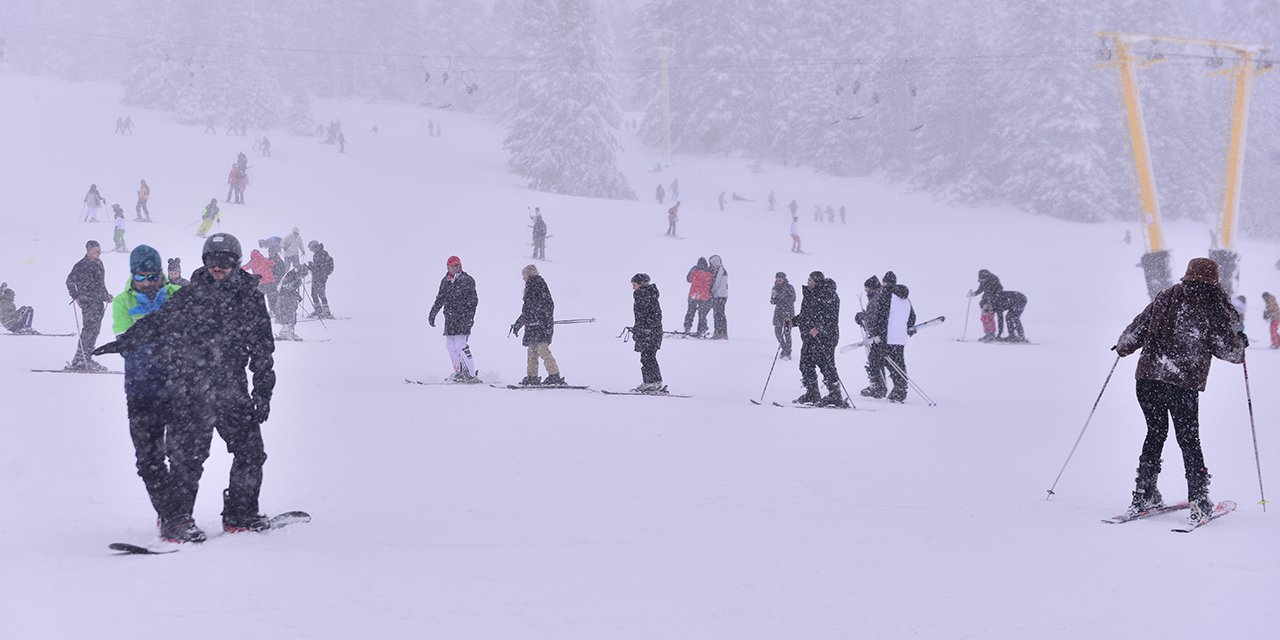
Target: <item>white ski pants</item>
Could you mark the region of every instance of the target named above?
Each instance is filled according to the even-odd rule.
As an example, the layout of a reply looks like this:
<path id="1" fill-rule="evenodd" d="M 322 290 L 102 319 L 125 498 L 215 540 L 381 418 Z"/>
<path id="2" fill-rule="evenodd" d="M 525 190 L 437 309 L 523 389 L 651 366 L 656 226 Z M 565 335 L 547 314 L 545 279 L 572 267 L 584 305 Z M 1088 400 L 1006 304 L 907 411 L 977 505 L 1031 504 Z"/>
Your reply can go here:
<path id="1" fill-rule="evenodd" d="M 445 335 L 445 345 L 450 357 L 455 372 L 464 372 L 471 376 L 476 376 L 478 372 L 468 344 L 469 334 L 461 335 Z"/>

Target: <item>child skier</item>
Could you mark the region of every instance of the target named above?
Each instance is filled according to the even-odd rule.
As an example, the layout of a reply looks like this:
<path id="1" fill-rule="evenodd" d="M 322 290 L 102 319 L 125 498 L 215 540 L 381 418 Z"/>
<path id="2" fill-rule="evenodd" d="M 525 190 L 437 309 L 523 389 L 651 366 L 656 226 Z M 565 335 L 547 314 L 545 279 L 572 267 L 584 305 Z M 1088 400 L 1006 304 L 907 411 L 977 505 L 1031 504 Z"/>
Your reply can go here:
<path id="1" fill-rule="evenodd" d="M 127 252 L 124 239 L 126 222 L 122 207 L 118 204 L 113 204 L 114 218 L 114 225 L 115 229 L 113 234 L 114 248 L 114 252 Z"/>
<path id="2" fill-rule="evenodd" d="M 997 325 L 995 312 L 991 304 L 982 304 L 981 322 L 984 334 L 980 341 L 985 342 L 994 342 L 997 338 Z"/>
<path id="3" fill-rule="evenodd" d="M 1268 292 L 1261 294 L 1264 301 L 1264 311 L 1263 318 L 1269 322 L 1270 345 L 1270 349 L 1280 349 L 1280 316 L 1280 305 L 1278 305 L 1274 295 Z"/>

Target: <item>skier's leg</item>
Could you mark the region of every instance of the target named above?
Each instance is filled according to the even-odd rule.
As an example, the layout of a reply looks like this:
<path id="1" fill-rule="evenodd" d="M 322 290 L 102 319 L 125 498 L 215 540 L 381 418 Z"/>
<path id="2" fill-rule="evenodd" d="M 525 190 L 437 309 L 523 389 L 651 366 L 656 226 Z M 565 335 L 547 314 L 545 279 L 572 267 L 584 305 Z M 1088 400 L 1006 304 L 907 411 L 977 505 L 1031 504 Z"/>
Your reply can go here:
<path id="1" fill-rule="evenodd" d="M 660 383 L 662 380 L 660 369 L 656 357 L 657 349 L 647 349 L 640 352 L 640 356 L 642 368 L 642 380 L 646 383 Z"/>
<path id="2" fill-rule="evenodd" d="M 165 444 L 169 459 L 169 482 L 168 505 L 171 510 L 171 516 L 192 515 L 203 470 L 203 465 L 209 454 L 214 424 L 219 418 L 213 415 L 197 415 L 197 412 L 211 410 L 205 402 L 196 407 L 174 403 L 174 417 L 172 425 L 166 435 Z"/>
<path id="3" fill-rule="evenodd" d="M 87 363 L 92 361 L 91 353 L 96 347 L 96 342 L 101 330 L 101 326 L 105 309 L 103 303 L 97 302 L 92 302 L 87 306 L 81 306 L 83 324 L 79 344 L 79 350 L 76 357 L 82 363 Z"/>
<path id="4" fill-rule="evenodd" d="M 699 307 L 699 302 L 693 298 L 688 299 L 687 311 L 685 316 L 683 325 L 685 333 L 689 333 L 692 329 L 694 317 Z"/>
<path id="5" fill-rule="evenodd" d="M 1280 319 L 1276 320 L 1272 320 L 1270 324 L 1270 328 L 1271 348 L 1280 348 Z"/>
<path id="6" fill-rule="evenodd" d="M 246 516 L 259 514 L 259 498 L 263 477 L 263 465 L 267 459 L 262 438 L 260 425 L 254 423 L 250 416 L 250 399 L 244 398 L 238 403 L 224 409 L 225 413 L 218 422 L 218 433 L 225 442 L 228 453 L 233 456 L 229 477 L 228 489 L 224 494 L 224 507 L 223 516 Z"/>
<path id="7" fill-rule="evenodd" d="M 150 500 L 158 516 L 162 519 L 174 516 L 169 499 L 169 469 L 166 461 L 165 432 L 169 422 L 167 399 L 126 395 L 130 434 L 134 446 L 137 473 L 142 479 Z"/>
<path id="8" fill-rule="evenodd" d="M 532 343 L 527 346 L 527 355 L 526 378 L 531 379 L 538 376 L 539 368 L 539 364 L 538 344 Z"/>
<path id="9" fill-rule="evenodd" d="M 708 316 L 713 303 L 709 300 L 703 300 L 698 302 L 698 312 L 697 335 L 705 335 L 708 330 Z"/>
<path id="10" fill-rule="evenodd" d="M 538 343 L 538 355 L 542 358 L 543 364 L 549 376 L 553 375 L 558 376 L 560 372 L 557 362 L 549 347 L 549 343 Z"/>
<path id="11" fill-rule="evenodd" d="M 1137 472 L 1135 492 L 1147 495 L 1157 488 L 1158 478 L 1162 465 L 1161 455 L 1168 434 L 1170 405 L 1165 390 L 1166 383 L 1150 380 L 1138 380 L 1136 384 L 1136 396 L 1145 418 L 1147 432 L 1140 456 Z"/>
<path id="12" fill-rule="evenodd" d="M 463 367 L 466 373 L 473 377 L 478 376 L 478 371 L 469 346 L 469 334 L 457 336 L 460 340 L 461 344 L 459 351 L 459 356 Z"/>
<path id="13" fill-rule="evenodd" d="M 906 375 L 905 354 L 905 345 L 886 345 L 886 359 L 893 364 L 888 367 L 893 386 L 892 390 L 888 394 L 889 400 L 904 400 L 907 394 L 908 384 Z"/>
<path id="14" fill-rule="evenodd" d="M 1199 433 L 1198 408 L 1198 391 L 1169 385 L 1166 391 L 1176 439 L 1182 451 L 1184 466 L 1188 489 L 1188 500 L 1194 500 L 1208 496 L 1209 475 L 1205 463 Z"/>

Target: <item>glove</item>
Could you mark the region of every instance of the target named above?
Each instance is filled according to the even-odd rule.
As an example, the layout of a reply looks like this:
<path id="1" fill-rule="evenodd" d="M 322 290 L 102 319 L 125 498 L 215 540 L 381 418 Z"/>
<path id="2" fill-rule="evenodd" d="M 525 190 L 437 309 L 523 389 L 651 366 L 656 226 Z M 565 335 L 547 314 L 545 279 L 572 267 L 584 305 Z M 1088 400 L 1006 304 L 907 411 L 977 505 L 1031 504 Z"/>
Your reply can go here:
<path id="1" fill-rule="evenodd" d="M 93 350 L 92 355 L 102 355 L 120 353 L 123 351 L 123 345 L 121 345 L 119 341 L 113 341 L 102 345 Z"/>
<path id="2" fill-rule="evenodd" d="M 429 326 L 434 327 L 435 325 L 435 316 L 430 316 L 428 320 L 428 322 Z"/>
<path id="3" fill-rule="evenodd" d="M 1244 347 L 1247 348 L 1249 347 L 1249 340 L 1246 334 L 1242 331 L 1236 334 L 1240 337 L 1244 344 Z"/>
<path id="4" fill-rule="evenodd" d="M 973 297 L 976 295 L 975 291 L 971 290 L 970 289 L 967 293 L 967 297 Z"/>
<path id="5" fill-rule="evenodd" d="M 519 323 L 513 323 L 510 327 L 509 333 L 513 334 L 518 335 L 520 328 L 521 328 Z"/>
<path id="6" fill-rule="evenodd" d="M 260 396 L 254 396 L 251 411 L 251 417 L 254 423 L 260 425 L 264 423 L 268 420 L 270 412 L 270 399 Z"/>
<path id="7" fill-rule="evenodd" d="M 859 312 L 855 314 L 854 320 L 855 318 L 855 323 L 862 327 L 863 324 L 863 320 L 865 316 L 865 312 Z"/>
<path id="8" fill-rule="evenodd" d="M 915 328 L 908 328 L 907 333 L 908 336 L 910 337 L 914 336 L 917 332 Z"/>

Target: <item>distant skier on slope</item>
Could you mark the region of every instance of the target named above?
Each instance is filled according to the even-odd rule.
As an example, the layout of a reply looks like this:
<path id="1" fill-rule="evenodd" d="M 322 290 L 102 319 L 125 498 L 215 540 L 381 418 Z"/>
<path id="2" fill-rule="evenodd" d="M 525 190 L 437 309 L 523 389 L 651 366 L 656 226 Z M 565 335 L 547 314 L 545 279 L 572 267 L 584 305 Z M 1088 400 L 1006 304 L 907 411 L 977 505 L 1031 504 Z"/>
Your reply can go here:
<path id="1" fill-rule="evenodd" d="M 690 285 L 688 293 L 688 304 L 683 326 L 685 334 L 701 338 L 706 337 L 708 326 L 707 317 L 711 307 L 712 287 L 714 276 L 705 257 L 699 257 L 696 263 L 687 274 L 686 280 Z M 695 314 L 698 320 L 696 333 L 692 332 Z"/>
<path id="2" fill-rule="evenodd" d="M 307 243 L 312 252 L 312 260 L 306 265 L 311 275 L 312 281 L 310 296 L 313 304 L 313 312 L 310 317 L 315 317 L 325 319 L 333 319 L 327 295 L 327 281 L 335 269 L 335 262 L 322 243 L 313 240 Z"/>
<path id="3" fill-rule="evenodd" d="M 718 255 L 714 255 L 709 258 L 709 266 L 713 274 L 712 291 L 713 339 L 728 339 L 727 318 L 727 302 L 729 294 L 729 274 L 723 264 L 722 258 Z"/>
<path id="4" fill-rule="evenodd" d="M 7 283 L 0 283 L 0 325 L 13 334 L 33 334 L 38 333 L 32 328 L 34 313 L 33 308 L 29 306 L 17 307 L 15 302 L 16 294 L 14 290 L 8 287 Z"/>
<path id="5" fill-rule="evenodd" d="M 791 360 L 792 345 L 791 326 L 790 322 L 795 315 L 795 308 L 796 294 L 794 286 L 789 283 L 785 272 L 778 271 L 775 275 L 775 282 L 771 291 L 770 304 L 774 306 L 773 321 L 775 336 L 779 345 L 779 358 L 786 360 Z"/>
<path id="6" fill-rule="evenodd" d="M 456 256 L 450 256 L 447 261 L 447 273 L 442 279 L 435 301 L 429 312 L 428 323 L 434 328 L 437 314 L 443 309 L 445 320 L 444 335 L 446 348 L 450 356 L 454 371 L 449 381 L 464 383 L 479 383 L 478 371 L 468 343 L 478 304 L 478 297 L 475 280 L 462 270 L 461 260 Z"/>
<path id="7" fill-rule="evenodd" d="M 535 212 L 532 217 L 533 221 L 532 230 L 533 259 L 541 260 L 545 260 L 545 247 L 547 235 L 547 225 L 543 218 L 539 208 L 535 207 Z"/>
<path id="8" fill-rule="evenodd" d="M 631 391 L 639 393 L 666 393 L 660 367 L 655 353 L 661 348 L 663 336 L 663 322 L 658 289 L 646 273 L 636 273 L 631 280 L 633 291 L 633 324 L 631 331 L 635 351 L 640 353 L 642 383 Z"/>
<path id="9" fill-rule="evenodd" d="M 1212 359 L 1217 358 L 1235 364 L 1243 364 L 1249 340 L 1245 334 L 1234 329 L 1240 321 L 1226 293 L 1219 284 L 1218 264 L 1209 258 L 1193 258 L 1180 282 L 1162 291 L 1124 330 L 1113 349 L 1122 357 L 1141 349 L 1142 353 L 1136 371 L 1138 401 L 1146 419 L 1147 431 L 1139 461 L 1136 482 L 1129 513 L 1133 515 L 1164 504 L 1157 485 L 1162 463 L 1161 458 L 1171 416 L 1182 455 L 1193 524 L 1205 520 L 1216 506 L 1209 496 L 1209 474 L 1206 467 L 1199 437 L 1198 395 L 1205 389 Z"/>
<path id="10" fill-rule="evenodd" d="M 676 228 L 679 218 L 679 210 L 680 202 L 676 202 L 668 211 L 668 228 L 665 235 L 669 237 L 678 237 Z"/>
<path id="11" fill-rule="evenodd" d="M 89 240 L 86 244 L 86 255 L 74 265 L 66 279 L 66 284 L 69 295 L 81 311 L 82 324 L 75 354 L 67 369 L 74 371 L 105 371 L 106 367 L 92 359 L 92 353 L 95 347 L 105 312 L 105 304 L 112 302 L 114 298 L 108 291 L 105 284 L 105 269 L 101 260 L 101 247 L 97 241 Z"/>

